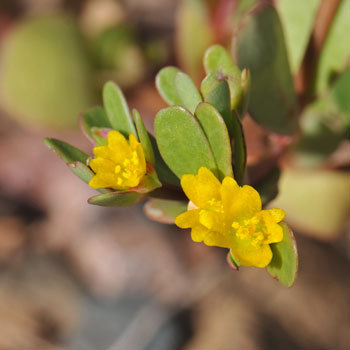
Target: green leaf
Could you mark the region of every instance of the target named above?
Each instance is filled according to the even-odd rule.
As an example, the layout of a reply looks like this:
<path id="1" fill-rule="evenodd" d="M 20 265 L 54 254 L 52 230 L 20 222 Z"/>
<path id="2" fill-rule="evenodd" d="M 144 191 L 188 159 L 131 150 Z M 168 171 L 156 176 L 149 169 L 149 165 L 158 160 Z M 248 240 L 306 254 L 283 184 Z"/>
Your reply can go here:
<path id="1" fill-rule="evenodd" d="M 201 0 L 187 0 L 179 2 L 176 15 L 176 33 L 175 37 L 176 41 L 176 50 L 179 62 L 186 73 L 187 73 L 197 82 L 201 79 L 202 73 L 202 69 L 201 64 L 203 55 L 206 49 L 211 45 L 214 40 L 214 35 L 210 21 L 210 12 L 208 8 L 207 3 Z"/>
<path id="2" fill-rule="evenodd" d="M 157 143 L 155 139 L 151 134 L 150 137 L 155 156 L 155 169 L 157 173 L 157 174 L 161 180 L 163 182 L 177 186 L 180 186 L 180 182 L 178 177 L 173 173 L 164 161 L 159 151 Z"/>
<path id="3" fill-rule="evenodd" d="M 220 113 L 224 120 L 230 136 L 230 138 L 233 138 L 233 117 L 230 106 L 230 93 L 228 83 L 224 79 L 220 81 L 216 81 L 212 86 L 205 96 L 205 101 L 213 105 L 218 111 Z"/>
<path id="4" fill-rule="evenodd" d="M 101 194 L 88 198 L 88 202 L 90 204 L 102 206 L 129 206 L 135 204 L 143 199 L 144 195 L 136 192 L 111 192 L 107 193 Z"/>
<path id="5" fill-rule="evenodd" d="M 165 102 L 171 105 L 178 105 L 182 106 L 182 102 L 179 96 L 175 87 L 175 76 L 180 70 L 175 67 L 169 66 L 160 70 L 156 76 L 156 86 L 159 93 Z"/>
<path id="6" fill-rule="evenodd" d="M 153 167 L 155 164 L 155 158 L 152 145 L 150 139 L 150 138 L 144 124 L 140 114 L 139 113 L 135 108 L 133 112 L 134 119 L 139 139 L 142 145 L 145 156 L 147 163 L 151 164 Z"/>
<path id="7" fill-rule="evenodd" d="M 202 98 L 199 92 L 191 78 L 186 74 L 182 72 L 178 72 L 175 76 L 175 85 L 178 95 L 182 101 L 182 105 L 186 108 L 193 114 L 198 104 L 202 102 Z"/>
<path id="8" fill-rule="evenodd" d="M 227 262 L 231 268 L 232 269 L 236 271 L 238 271 L 241 265 L 238 260 L 234 257 L 234 255 L 232 251 L 232 249 L 230 249 L 228 254 L 227 257 Z"/>
<path id="9" fill-rule="evenodd" d="M 297 124 L 298 106 L 291 73 L 288 61 L 287 53 L 281 24 L 275 9 L 271 6 L 267 5 L 262 5 L 245 17 L 240 26 L 237 35 L 235 49 L 240 68 L 249 68 L 252 77 L 251 96 L 249 107 L 249 111 L 252 117 L 261 125 L 275 132 L 285 134 L 293 134 L 297 128 Z"/>
<path id="10" fill-rule="evenodd" d="M 213 105 L 203 102 L 196 107 L 195 115 L 199 122 L 208 140 L 211 149 L 214 156 L 219 174 L 219 179 L 223 179 L 226 176 L 233 176 L 232 167 L 232 155 L 229 135 L 223 118 Z"/>
<path id="11" fill-rule="evenodd" d="M 155 133 L 158 146 L 163 159 L 172 171 L 180 178 L 185 174 L 197 174 L 199 168 L 203 166 L 208 168 L 217 176 L 217 170 L 214 158 L 207 139 L 197 120 L 186 110 L 180 107 L 169 107 L 158 112 L 155 119 Z"/>
<path id="12" fill-rule="evenodd" d="M 86 164 L 89 157 L 87 154 L 75 147 L 68 144 L 68 143 L 52 138 L 45 138 L 44 143 L 51 149 L 62 159 L 67 163 L 69 163 L 77 161 Z"/>
<path id="13" fill-rule="evenodd" d="M 282 222 L 280 225 L 283 229 L 283 240 L 278 243 L 274 243 L 270 245 L 273 255 L 272 259 L 269 265 L 267 266 L 267 270 L 271 276 L 287 287 L 291 287 L 294 283 L 296 279 L 297 275 L 298 265 L 298 256 L 296 242 L 293 233 L 289 227 L 286 223 Z"/>
<path id="14" fill-rule="evenodd" d="M 136 137 L 137 134 L 132 120 L 126 100 L 120 88 L 113 82 L 109 81 L 104 85 L 103 92 L 103 100 L 105 109 L 108 117 L 113 128 L 119 131 L 127 138 L 132 132 Z"/>
<path id="15" fill-rule="evenodd" d="M 232 127 L 233 131 L 234 149 L 233 153 L 234 165 L 234 177 L 240 186 L 243 183 L 245 172 L 247 157 L 246 145 L 245 140 L 243 129 L 241 122 L 236 113 L 234 111 L 233 116 L 233 120 Z"/>
<path id="16" fill-rule="evenodd" d="M 149 170 L 143 181 L 140 185 L 134 188 L 135 191 L 139 193 L 148 193 L 162 186 L 161 182 L 160 182 L 156 173 L 153 169 Z"/>
<path id="17" fill-rule="evenodd" d="M 91 129 L 95 127 L 100 128 L 107 128 L 111 129 L 112 127 L 105 111 L 103 107 L 96 107 L 91 109 L 81 116 L 80 121 L 80 125 L 83 132 L 91 141 L 93 141 L 93 137 Z"/>
<path id="18" fill-rule="evenodd" d="M 173 224 L 176 217 L 187 210 L 187 202 L 177 201 L 172 200 L 156 199 L 153 198 L 148 200 L 144 206 L 144 211 L 147 217 L 152 220 L 166 224 Z"/>
<path id="19" fill-rule="evenodd" d="M 238 109 L 239 114 L 242 119 L 246 113 L 248 109 L 251 91 L 251 75 L 249 69 L 246 68 L 242 70 L 241 78 L 242 96 Z"/>
<path id="20" fill-rule="evenodd" d="M 204 67 L 207 74 L 211 73 L 215 73 L 223 69 L 236 67 L 235 66 L 231 57 L 227 50 L 223 46 L 219 45 L 213 45 L 207 49 L 204 55 L 203 62 Z M 241 74 L 240 73 L 237 67 L 237 74 Z"/>
<path id="21" fill-rule="evenodd" d="M 73 162 L 67 163 L 68 166 L 73 173 L 82 180 L 86 183 L 88 184 L 93 176 L 95 175 L 93 171 L 86 165 L 80 162 L 77 161 Z"/>

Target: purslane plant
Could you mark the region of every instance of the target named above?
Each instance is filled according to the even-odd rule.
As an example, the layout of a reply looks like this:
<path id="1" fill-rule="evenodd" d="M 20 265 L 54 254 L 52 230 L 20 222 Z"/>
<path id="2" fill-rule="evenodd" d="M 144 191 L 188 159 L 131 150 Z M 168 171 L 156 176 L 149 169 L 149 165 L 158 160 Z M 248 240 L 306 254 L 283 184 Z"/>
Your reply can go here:
<path id="1" fill-rule="evenodd" d="M 245 185 L 246 153 L 244 134 L 240 118 L 245 114 L 249 101 L 250 74 L 246 69 L 241 72 L 223 47 L 215 45 L 207 50 L 204 57 L 204 66 L 207 76 L 203 79 L 200 92 L 189 76 L 174 67 L 165 67 L 156 76 L 156 85 L 159 93 L 170 106 L 159 111 L 156 116 L 154 125 L 155 137 L 148 133 L 138 112 L 134 110 L 132 119 L 124 96 L 118 86 L 111 82 L 106 83 L 103 92 L 104 107 L 97 107 L 84 114 L 80 120 L 81 129 L 94 144 L 92 157 L 70 145 L 58 140 L 48 138 L 44 141 L 62 157 L 73 173 L 101 193 L 90 198 L 88 203 L 106 206 L 120 206 L 131 205 L 144 199 L 148 200 L 144 209 L 149 217 L 162 222 L 174 223 L 182 228 L 190 228 L 193 241 L 230 249 L 227 258 L 229 264 L 234 270 L 242 266 L 266 267 L 269 273 L 286 286 L 292 286 L 296 277 L 298 260 L 295 241 L 290 228 L 282 221 L 286 213 L 281 209 L 263 209 L 260 195 L 252 186 Z"/>

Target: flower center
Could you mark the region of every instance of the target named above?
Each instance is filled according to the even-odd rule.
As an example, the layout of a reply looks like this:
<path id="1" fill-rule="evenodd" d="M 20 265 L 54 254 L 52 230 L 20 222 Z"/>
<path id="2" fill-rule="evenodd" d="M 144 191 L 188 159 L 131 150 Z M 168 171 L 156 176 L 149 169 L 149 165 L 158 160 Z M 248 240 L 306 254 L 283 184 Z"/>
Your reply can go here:
<path id="1" fill-rule="evenodd" d="M 135 182 L 142 174 L 140 171 L 140 161 L 136 151 L 133 151 L 131 157 L 124 159 L 122 163 L 116 165 L 114 171 L 117 176 L 117 183 L 119 186 L 126 185 L 130 185 L 130 182 Z M 135 186 L 139 183 L 135 183 L 134 186 Z"/>
<path id="2" fill-rule="evenodd" d="M 253 217 L 250 219 L 246 219 L 241 222 L 235 221 L 232 224 L 232 228 L 236 229 L 235 233 L 237 237 L 243 240 L 250 239 L 253 246 L 259 246 L 264 244 L 266 237 L 263 231 L 262 222 L 257 217 Z"/>

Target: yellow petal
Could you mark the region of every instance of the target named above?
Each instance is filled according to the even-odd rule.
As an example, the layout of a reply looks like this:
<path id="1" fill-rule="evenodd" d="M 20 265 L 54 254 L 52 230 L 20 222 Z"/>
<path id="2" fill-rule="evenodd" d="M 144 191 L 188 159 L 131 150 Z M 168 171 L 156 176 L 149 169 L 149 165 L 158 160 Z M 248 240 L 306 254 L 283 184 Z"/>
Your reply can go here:
<path id="1" fill-rule="evenodd" d="M 112 174 L 108 173 L 106 174 L 96 175 L 90 180 L 89 185 L 90 186 L 93 188 L 97 189 L 100 188 L 107 188 L 111 187 L 112 188 L 117 188 L 115 187 L 116 181 L 116 177 Z"/>
<path id="2" fill-rule="evenodd" d="M 240 240 L 242 241 L 237 243 L 232 249 L 234 255 L 237 259 L 242 265 L 247 266 L 266 267 L 270 262 L 272 258 L 272 252 L 270 246 L 266 244 L 259 246 L 253 246 L 249 240 Z"/>
<path id="3" fill-rule="evenodd" d="M 175 223 L 178 227 L 183 228 L 189 228 L 193 227 L 198 224 L 199 220 L 199 214 L 200 210 L 198 209 L 193 209 L 195 210 L 190 210 L 183 213 L 179 215 L 175 218 Z"/>
<path id="4" fill-rule="evenodd" d="M 129 142 L 130 146 L 133 150 L 136 149 L 137 145 L 139 145 L 140 144 L 134 134 L 131 133 L 129 136 Z"/>
<path id="5" fill-rule="evenodd" d="M 115 167 L 115 163 L 114 163 L 111 161 L 110 160 L 99 157 L 97 158 L 92 159 L 89 161 L 89 165 L 95 173 L 102 172 L 107 172 L 114 173 Z"/>
<path id="6" fill-rule="evenodd" d="M 144 152 L 141 144 L 139 142 L 136 146 L 136 150 L 139 162 L 139 169 L 140 173 L 145 173 L 146 171 L 146 162 Z M 133 136 L 132 133 L 131 135 Z"/>
<path id="7" fill-rule="evenodd" d="M 225 215 L 225 216 L 229 221 L 233 221 L 231 219 L 232 215 L 230 209 L 231 211 L 232 203 L 232 199 L 235 197 L 236 193 L 239 189 L 240 188 L 235 180 L 231 177 L 225 177 L 222 183 L 221 189 L 220 190 L 222 201 L 223 208 Z"/>
<path id="8" fill-rule="evenodd" d="M 205 236 L 203 240 L 204 243 L 209 246 L 216 246 L 224 248 L 231 248 L 233 244 L 233 237 L 221 232 L 212 231 L 208 231 Z"/>
<path id="9" fill-rule="evenodd" d="M 183 175 L 181 179 L 181 185 L 187 197 L 198 207 L 206 207 L 211 199 L 220 200 L 220 187 L 221 185 L 219 181 L 211 172 L 211 171 L 204 167 L 201 167 L 199 170 L 197 175 Z"/>
<path id="10" fill-rule="evenodd" d="M 283 231 L 282 227 L 278 223 L 285 217 L 285 212 L 281 209 L 271 209 L 267 210 L 263 210 L 258 213 L 257 217 L 263 221 L 264 229 L 264 234 L 266 238 L 264 243 L 276 243 L 282 241 L 283 237 Z"/>
<path id="11" fill-rule="evenodd" d="M 130 147 L 126 139 L 120 132 L 115 130 L 111 130 L 108 134 L 107 138 L 108 142 L 108 146 L 112 149 L 114 149 L 118 150 L 128 148 Z"/>
<path id="12" fill-rule="evenodd" d="M 281 222 L 284 218 L 286 214 L 284 210 L 277 208 L 274 208 L 266 210 L 267 211 L 270 213 L 276 223 L 277 223 Z M 265 212 L 265 210 L 261 211 L 264 212 Z"/>
<path id="13" fill-rule="evenodd" d="M 245 185 L 246 186 L 240 187 L 233 193 L 231 199 L 228 198 L 225 210 L 228 217 L 230 217 L 232 221 L 239 221 L 251 218 L 261 210 L 261 199 L 259 194 L 253 187 Z"/>
<path id="14" fill-rule="evenodd" d="M 198 226 L 194 226 L 191 231 L 191 237 L 194 242 L 202 242 L 205 238 L 206 234 L 208 233 L 208 229 L 201 225 L 196 225 Z"/>

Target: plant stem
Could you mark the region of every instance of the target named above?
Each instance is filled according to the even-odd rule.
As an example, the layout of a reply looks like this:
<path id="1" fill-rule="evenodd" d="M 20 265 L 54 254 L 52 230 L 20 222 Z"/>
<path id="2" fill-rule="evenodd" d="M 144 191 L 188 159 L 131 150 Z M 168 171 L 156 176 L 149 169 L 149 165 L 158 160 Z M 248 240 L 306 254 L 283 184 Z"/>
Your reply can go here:
<path id="1" fill-rule="evenodd" d="M 322 0 L 315 19 L 314 26 L 304 57 L 299 70 L 295 78 L 295 84 L 296 90 L 299 96 L 300 104 L 301 108 L 308 104 L 314 97 L 313 95 L 314 91 L 315 74 L 317 70 L 319 57 L 336 12 L 342 0 Z"/>

